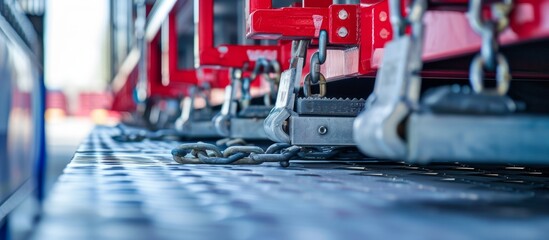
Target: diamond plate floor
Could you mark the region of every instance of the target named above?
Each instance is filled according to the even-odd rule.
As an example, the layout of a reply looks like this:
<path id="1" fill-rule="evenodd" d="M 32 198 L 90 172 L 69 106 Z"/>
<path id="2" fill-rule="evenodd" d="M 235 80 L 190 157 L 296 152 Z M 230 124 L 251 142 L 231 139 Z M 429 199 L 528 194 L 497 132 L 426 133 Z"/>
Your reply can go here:
<path id="1" fill-rule="evenodd" d="M 369 160 L 359 163 L 293 162 L 291 168 L 283 169 L 276 164 L 253 166 L 229 166 L 179 165 L 172 160 L 170 151 L 178 142 L 162 142 L 118 143 L 111 140 L 110 135 L 118 132 L 113 129 L 99 126 L 80 147 L 54 188 L 44 208 L 44 215 L 34 235 L 33 239 L 371 239 L 546 239 L 549 227 L 549 168 L 510 166 L 468 166 L 457 164 L 440 164 L 424 166 L 412 166 L 400 163 Z"/>

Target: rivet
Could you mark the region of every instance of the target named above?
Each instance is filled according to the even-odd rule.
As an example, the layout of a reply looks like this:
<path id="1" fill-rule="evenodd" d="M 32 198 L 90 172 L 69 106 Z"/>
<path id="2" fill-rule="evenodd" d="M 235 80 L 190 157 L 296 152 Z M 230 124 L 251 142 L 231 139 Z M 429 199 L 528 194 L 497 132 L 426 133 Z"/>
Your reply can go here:
<path id="1" fill-rule="evenodd" d="M 328 130 L 329 129 L 325 126 L 321 126 L 318 128 L 318 132 L 320 135 L 324 135 L 327 134 Z"/>
<path id="2" fill-rule="evenodd" d="M 345 38 L 348 34 L 348 30 L 346 29 L 348 28 L 342 27 L 338 29 L 338 36 L 343 38 L 344 36 Z"/>
<path id="3" fill-rule="evenodd" d="M 387 13 L 388 12 L 382 11 L 379 13 L 379 20 L 383 22 L 387 21 L 388 16 Z"/>
<path id="4" fill-rule="evenodd" d="M 347 11 L 345 9 L 341 9 L 338 14 L 339 19 L 342 20 L 346 20 L 348 17 L 349 16 Z"/>

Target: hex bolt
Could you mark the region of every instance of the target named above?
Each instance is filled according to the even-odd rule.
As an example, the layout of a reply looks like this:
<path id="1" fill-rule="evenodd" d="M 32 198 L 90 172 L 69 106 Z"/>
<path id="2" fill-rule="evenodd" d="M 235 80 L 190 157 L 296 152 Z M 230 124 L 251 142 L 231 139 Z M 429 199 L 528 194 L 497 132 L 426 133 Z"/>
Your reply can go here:
<path id="1" fill-rule="evenodd" d="M 341 9 L 338 13 L 338 16 L 340 20 L 346 20 L 348 17 L 349 16 L 347 11 L 345 9 Z"/>
<path id="2" fill-rule="evenodd" d="M 318 132 L 320 135 L 324 135 L 327 134 L 328 130 L 329 129 L 325 126 L 321 126 L 318 128 Z"/>
<path id="3" fill-rule="evenodd" d="M 338 29 L 338 36 L 343 38 L 347 36 L 348 35 L 348 31 L 346 27 L 342 27 Z"/>

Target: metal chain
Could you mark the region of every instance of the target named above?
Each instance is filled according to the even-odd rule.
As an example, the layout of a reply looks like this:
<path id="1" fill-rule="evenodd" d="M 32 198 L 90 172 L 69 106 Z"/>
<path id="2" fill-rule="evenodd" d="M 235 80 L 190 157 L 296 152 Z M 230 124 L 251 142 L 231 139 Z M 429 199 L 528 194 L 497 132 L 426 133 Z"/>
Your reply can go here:
<path id="1" fill-rule="evenodd" d="M 311 88 L 313 84 L 311 75 L 307 75 L 304 80 L 304 85 L 303 89 L 305 97 L 314 97 L 318 98 L 325 97 L 327 90 L 327 82 L 325 78 L 322 74 L 320 74 L 320 78 L 318 82 L 319 88 L 319 93 L 317 94 L 313 94 Z"/>
<path id="2" fill-rule="evenodd" d="M 222 147 L 226 147 L 237 146 L 248 145 L 248 144 L 244 139 L 240 138 L 224 138 L 216 141 L 216 145 Z"/>
<path id="3" fill-rule="evenodd" d="M 245 165 L 254 165 L 269 162 L 278 162 L 283 167 L 289 167 L 289 160 L 301 159 L 308 160 L 359 159 L 363 159 L 364 155 L 354 148 L 354 151 L 347 148 L 338 147 L 322 148 L 306 148 L 283 143 L 276 143 L 268 147 L 265 151 L 261 148 L 256 146 L 231 146 L 222 151 L 218 146 L 211 144 L 200 142 L 196 143 L 181 144 L 178 148 L 172 150 L 173 159 L 180 164 L 222 164 Z"/>
<path id="4" fill-rule="evenodd" d="M 277 61 L 273 60 L 268 60 L 264 58 L 260 58 L 256 60 L 255 66 L 251 73 L 248 77 L 242 79 L 242 83 L 241 90 L 242 88 L 241 102 L 243 102 L 243 106 L 248 106 L 251 99 L 251 93 L 250 91 L 251 87 L 251 83 L 256 79 L 258 75 L 262 75 L 269 83 L 270 93 L 264 96 L 264 102 L 266 106 L 271 106 L 271 99 L 273 96 L 276 97 L 276 86 L 280 78 L 281 70 L 280 65 Z M 248 67 L 246 64 L 242 69 L 243 73 Z M 274 76 L 269 75 L 273 74 Z"/>
<path id="5" fill-rule="evenodd" d="M 111 137 L 114 141 L 119 142 L 140 142 L 146 140 L 146 139 L 151 140 L 164 140 L 168 138 L 174 139 L 178 139 L 184 137 L 184 136 L 181 132 L 174 129 L 164 129 L 153 131 L 132 129 L 128 129 L 127 127 L 122 124 L 117 124 L 116 127 L 119 131 L 119 134 L 112 135 Z"/>
<path id="6" fill-rule="evenodd" d="M 304 95 L 307 97 L 324 97 L 326 94 L 326 80 L 320 71 L 321 65 L 325 63 L 327 56 L 327 33 L 325 30 L 321 30 L 319 37 L 319 45 L 318 49 L 311 57 L 309 66 L 310 66 L 309 74 L 307 74 L 304 80 Z M 311 90 L 311 86 L 319 83 L 319 94 L 313 94 Z"/>
<path id="7" fill-rule="evenodd" d="M 328 40 L 327 33 L 325 30 L 321 30 L 323 31 L 320 31 L 319 40 L 319 46 L 317 51 L 311 56 L 310 63 L 310 71 L 309 75 L 311 76 L 311 81 L 314 85 L 315 84 L 319 83 L 321 76 L 320 70 L 320 66 L 325 63 L 327 56 L 327 42 Z"/>
<path id="8" fill-rule="evenodd" d="M 511 77 L 508 63 L 504 55 L 499 52 L 499 46 L 498 37 L 501 32 L 509 26 L 509 14 L 513 7 L 513 0 L 504 0 L 490 4 L 492 18 L 484 20 L 482 13 L 483 5 L 482 0 L 471 0 L 467 14 L 471 28 L 482 37 L 481 52 L 475 56 L 470 67 L 470 80 L 473 90 L 478 93 L 505 95 L 509 88 Z M 496 79 L 497 85 L 495 89 L 491 90 L 485 90 L 483 83 L 484 79 L 484 70 L 496 72 Z"/>
<path id="9" fill-rule="evenodd" d="M 281 166 L 289 166 L 289 161 L 296 156 L 300 149 L 299 147 L 292 146 L 288 147 L 286 146 L 282 147 L 276 144 L 268 148 L 266 153 L 262 148 L 255 146 L 233 146 L 229 147 L 223 151 L 215 145 L 201 142 L 197 143 L 182 144 L 177 148 L 172 150 L 173 159 L 180 164 L 230 164 L 241 165 L 260 164 L 266 162 L 280 162 Z"/>
<path id="10" fill-rule="evenodd" d="M 413 0 L 410 5 L 410 9 L 408 15 L 405 17 L 401 11 L 401 0 L 390 0 L 389 2 L 391 11 L 390 16 L 390 20 L 393 28 L 394 36 L 395 40 L 405 35 L 406 27 L 411 26 L 412 28 L 412 36 L 416 38 L 421 38 L 423 35 L 423 31 L 424 29 L 422 20 L 427 8 L 427 0 Z"/>

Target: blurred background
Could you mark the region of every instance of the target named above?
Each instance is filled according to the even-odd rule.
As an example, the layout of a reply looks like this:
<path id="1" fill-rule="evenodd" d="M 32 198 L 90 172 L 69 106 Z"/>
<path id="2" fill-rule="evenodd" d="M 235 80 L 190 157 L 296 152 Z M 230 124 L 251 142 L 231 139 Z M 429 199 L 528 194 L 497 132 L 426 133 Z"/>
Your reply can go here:
<path id="1" fill-rule="evenodd" d="M 94 124 L 108 124 L 116 121 L 116 114 L 106 111 L 110 106 L 112 100 L 107 87 L 113 75 L 113 69 L 110 62 L 116 61 L 112 57 L 123 58 L 126 52 L 120 51 L 115 54 L 110 54 L 114 37 L 110 33 L 112 27 L 111 22 L 113 4 L 120 8 L 132 6 L 132 0 L 93 0 L 22 0 L 20 4 L 30 14 L 41 15 L 42 24 L 39 19 L 35 20 L 38 32 L 42 34 L 44 41 L 43 53 L 45 82 L 47 91 L 46 112 L 46 132 L 48 148 L 48 159 L 46 189 L 50 189 L 53 183 L 70 160 L 78 145 L 89 132 Z M 131 33 L 119 32 L 116 43 L 121 45 L 119 49 L 129 48 L 132 37 Z M 124 16 L 117 16 L 117 23 L 131 25 L 126 21 L 132 21 Z M 124 12 L 131 12 L 124 9 L 118 9 Z"/>
<path id="2" fill-rule="evenodd" d="M 126 56 L 132 43 L 133 35 L 130 22 L 133 21 L 131 14 L 132 0 L 20 0 L 11 2 L 6 0 L 6 4 L 18 7 L 28 16 L 37 34 L 38 56 L 42 64 L 44 73 L 44 79 L 47 91 L 46 99 L 46 127 L 48 162 L 47 167 L 46 190 L 50 189 L 53 183 L 61 173 L 63 169 L 70 160 L 77 147 L 82 140 L 91 130 L 94 124 L 114 124 L 117 120 L 117 115 L 109 110 L 112 100 L 108 86 L 113 77 L 113 73 L 121 62 Z M 110 33 L 115 29 L 119 29 L 116 36 Z M 116 43 L 116 52 L 110 51 Z M 116 14 L 113 10 L 117 11 L 124 14 Z M 117 21 L 110 21 L 114 17 Z"/>

